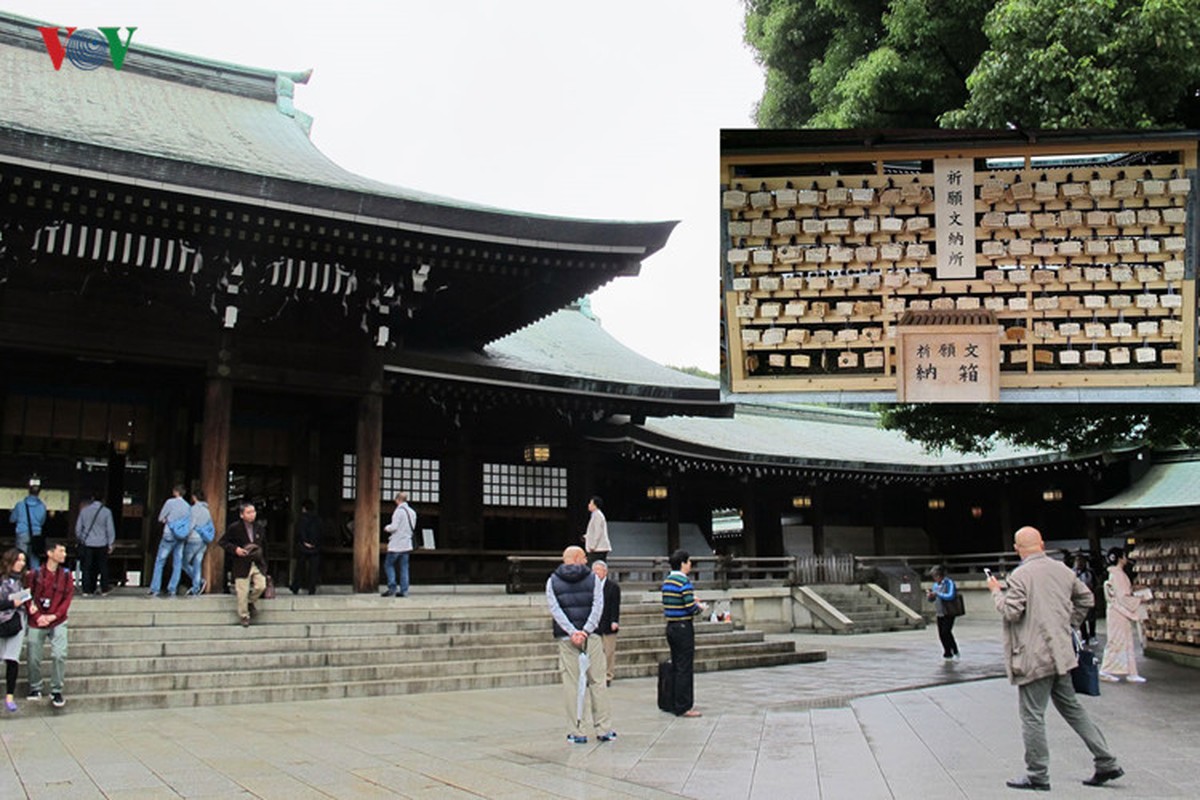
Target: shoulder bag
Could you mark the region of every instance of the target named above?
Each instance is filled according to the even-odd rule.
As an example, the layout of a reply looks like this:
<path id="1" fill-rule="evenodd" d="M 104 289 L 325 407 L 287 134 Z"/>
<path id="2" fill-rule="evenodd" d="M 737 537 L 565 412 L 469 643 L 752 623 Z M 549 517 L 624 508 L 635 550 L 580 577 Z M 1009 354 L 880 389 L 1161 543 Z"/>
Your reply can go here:
<path id="1" fill-rule="evenodd" d="M 965 615 L 965 606 L 962 595 L 956 589 L 955 594 L 948 600 L 943 599 L 943 607 L 947 616 L 956 617 Z"/>
<path id="2" fill-rule="evenodd" d="M 1083 648 L 1078 632 L 1073 631 L 1072 636 L 1073 645 L 1078 659 L 1078 665 L 1070 671 L 1071 680 L 1076 694 L 1095 696 L 1100 696 L 1099 669 L 1094 655 L 1090 650 Z"/>

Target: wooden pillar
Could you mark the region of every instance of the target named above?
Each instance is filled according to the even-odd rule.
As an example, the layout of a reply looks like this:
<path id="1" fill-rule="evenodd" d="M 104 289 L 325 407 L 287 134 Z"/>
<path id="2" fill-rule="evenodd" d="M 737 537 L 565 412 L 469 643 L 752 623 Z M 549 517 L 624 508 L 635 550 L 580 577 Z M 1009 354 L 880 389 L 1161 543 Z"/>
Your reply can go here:
<path id="1" fill-rule="evenodd" d="M 814 490 L 812 494 L 813 502 L 811 513 L 812 541 L 813 554 L 817 556 L 823 556 L 825 552 L 824 511 L 823 507 L 825 498 L 823 491 Z"/>
<path id="2" fill-rule="evenodd" d="M 747 476 L 740 477 L 741 485 L 741 493 L 740 507 L 742 512 L 744 557 L 756 557 L 759 553 L 759 529 L 756 499 L 754 488 L 754 482 Z"/>
<path id="3" fill-rule="evenodd" d="M 231 429 L 232 385 L 225 377 L 210 377 L 206 384 L 202 428 L 200 486 L 205 495 L 217 533 L 217 539 L 208 546 L 202 572 L 208 592 L 222 588 L 224 568 L 224 552 L 216 543 L 224 533 L 227 521 L 227 493 Z"/>
<path id="4" fill-rule="evenodd" d="M 1080 510 L 1079 514 L 1083 514 L 1083 523 L 1090 553 L 1095 554 L 1101 552 L 1100 540 L 1101 536 L 1099 525 L 1099 518 Z M 1089 475 L 1085 480 L 1081 481 L 1083 500 L 1079 505 L 1089 505 L 1096 502 L 1096 491 L 1094 482 Z"/>
<path id="5" fill-rule="evenodd" d="M 572 543 L 579 543 L 591 516 L 586 506 L 593 495 L 600 495 L 605 502 L 604 512 L 607 517 L 613 515 L 616 509 L 618 497 L 606 497 L 596 487 L 596 473 L 590 452 L 587 447 L 577 447 L 573 446 L 568 456 L 567 519 L 568 530 L 566 539 Z M 621 516 L 628 519 L 628 513 Z"/>
<path id="6" fill-rule="evenodd" d="M 777 491 L 764 490 L 760 489 L 756 503 L 756 510 L 754 516 L 757 529 L 757 554 L 763 556 L 782 556 L 784 552 L 782 524 L 782 515 L 780 505 L 781 497 Z"/>
<path id="7" fill-rule="evenodd" d="M 442 464 L 441 493 L 441 511 L 437 541 L 437 547 L 463 549 L 484 549 L 483 527 L 483 492 L 481 460 L 476 454 L 473 441 L 466 427 L 456 430 L 454 447 L 446 451 Z"/>
<path id="8" fill-rule="evenodd" d="M 873 555 L 881 556 L 886 554 L 885 515 L 885 505 L 883 495 L 883 488 L 875 487 L 870 490 L 869 503 L 872 507 L 873 525 Z"/>
<path id="9" fill-rule="evenodd" d="M 289 434 L 289 443 L 291 470 L 291 481 L 290 492 L 291 506 L 289 510 L 288 530 L 286 534 L 286 546 L 288 557 L 287 576 L 288 586 L 296 585 L 298 561 L 295 527 L 300 517 L 302 503 L 306 500 L 317 501 L 315 490 L 316 482 L 313 478 L 318 474 L 320 441 L 320 429 L 315 420 L 306 418 L 293 427 Z"/>
<path id="10" fill-rule="evenodd" d="M 164 501 L 172 495 L 171 487 L 183 477 L 172 469 L 172 443 L 174 415 L 168 390 L 155 393 L 153 400 L 153 417 L 148 445 L 150 454 L 147 478 L 146 500 L 142 519 L 141 552 L 143 559 L 141 571 L 142 585 L 147 587 L 150 583 L 158 545 L 163 531 L 163 524 L 156 519 Z"/>
<path id="11" fill-rule="evenodd" d="M 999 530 L 997 551 L 1006 552 L 1012 549 L 1013 543 L 1013 534 L 1015 530 L 1013 520 L 1011 499 L 1012 485 L 1006 482 L 1001 496 L 999 520 Z"/>
<path id="12" fill-rule="evenodd" d="M 381 392 L 371 391 L 359 400 L 356 441 L 357 471 L 353 548 L 353 586 L 355 592 L 375 592 L 379 585 L 380 523 L 382 494 L 381 481 L 382 459 L 383 398 Z"/>
<path id="13" fill-rule="evenodd" d="M 117 451 L 110 441 L 108 448 L 108 462 L 106 477 L 105 503 L 110 510 L 113 517 L 115 531 L 121 532 L 124 509 L 124 483 L 127 460 L 126 455 Z"/>
<path id="14" fill-rule="evenodd" d="M 682 481 L 672 475 L 667 481 L 668 492 L 667 501 L 667 534 L 668 554 L 679 549 L 681 537 L 680 526 L 680 509 L 681 499 L 679 495 L 681 491 Z"/>

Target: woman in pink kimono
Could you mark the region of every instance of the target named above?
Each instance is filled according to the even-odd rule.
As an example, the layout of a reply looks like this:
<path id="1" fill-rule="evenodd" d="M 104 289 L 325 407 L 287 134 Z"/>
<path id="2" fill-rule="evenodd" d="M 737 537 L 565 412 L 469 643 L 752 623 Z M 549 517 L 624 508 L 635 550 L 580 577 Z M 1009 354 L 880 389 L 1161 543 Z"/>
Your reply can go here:
<path id="1" fill-rule="evenodd" d="M 1111 682 L 1118 682 L 1122 675 L 1131 683 L 1144 683 L 1146 679 L 1138 674 L 1136 662 L 1134 624 L 1139 621 L 1144 612 L 1141 607 L 1142 599 L 1134 595 L 1131 581 L 1125 571 L 1127 560 L 1125 553 L 1119 548 L 1112 548 L 1107 552 L 1108 572 L 1109 576 L 1104 586 L 1107 605 L 1106 622 L 1107 636 L 1099 678 Z"/>

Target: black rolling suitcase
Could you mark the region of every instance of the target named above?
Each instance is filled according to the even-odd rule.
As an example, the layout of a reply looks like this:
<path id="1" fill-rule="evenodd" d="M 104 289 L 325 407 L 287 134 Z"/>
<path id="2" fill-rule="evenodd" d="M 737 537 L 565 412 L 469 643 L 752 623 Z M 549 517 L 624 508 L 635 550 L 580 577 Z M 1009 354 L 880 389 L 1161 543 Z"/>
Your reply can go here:
<path id="1" fill-rule="evenodd" d="M 674 713 L 674 684 L 673 663 L 669 661 L 660 662 L 658 670 L 658 706 L 660 710 Z"/>

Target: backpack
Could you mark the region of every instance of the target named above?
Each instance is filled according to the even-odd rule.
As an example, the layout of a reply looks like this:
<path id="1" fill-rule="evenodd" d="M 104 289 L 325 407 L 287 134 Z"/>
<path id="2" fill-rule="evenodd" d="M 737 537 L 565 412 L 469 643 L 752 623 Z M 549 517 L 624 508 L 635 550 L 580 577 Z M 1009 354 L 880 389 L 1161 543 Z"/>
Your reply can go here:
<path id="1" fill-rule="evenodd" d="M 208 544 L 212 543 L 215 537 L 215 527 L 212 521 L 209 520 L 196 527 L 196 530 L 204 542 L 204 543 Z"/>
<path id="2" fill-rule="evenodd" d="M 190 515 L 173 520 L 169 520 L 166 526 L 175 539 L 180 540 L 186 540 L 190 533 L 191 528 L 190 519 Z"/>

